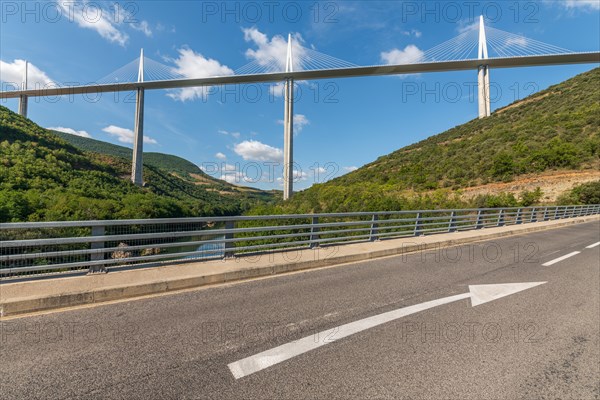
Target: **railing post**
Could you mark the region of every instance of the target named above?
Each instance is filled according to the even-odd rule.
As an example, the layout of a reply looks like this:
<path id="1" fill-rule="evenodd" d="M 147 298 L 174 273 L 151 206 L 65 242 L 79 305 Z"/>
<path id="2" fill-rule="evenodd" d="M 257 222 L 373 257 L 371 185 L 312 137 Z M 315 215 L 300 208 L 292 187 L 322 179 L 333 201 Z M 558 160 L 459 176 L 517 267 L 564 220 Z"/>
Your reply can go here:
<path id="1" fill-rule="evenodd" d="M 558 212 L 560 206 L 556 206 L 555 209 L 554 215 L 554 219 L 557 220 L 559 219 Z"/>
<path id="2" fill-rule="evenodd" d="M 421 213 L 417 213 L 417 218 L 416 216 L 415 223 L 414 236 L 421 236 L 422 234 L 422 228 Z"/>
<path id="3" fill-rule="evenodd" d="M 448 232 L 456 232 L 456 212 L 454 211 L 452 211 L 450 219 L 449 224 Z"/>
<path id="4" fill-rule="evenodd" d="M 319 243 L 318 241 L 320 237 L 318 233 L 321 229 L 319 227 L 315 227 L 315 225 L 319 223 L 319 218 L 317 217 L 312 217 L 311 222 L 310 247 L 312 249 L 319 247 Z"/>
<path id="5" fill-rule="evenodd" d="M 232 241 L 228 241 L 226 242 L 225 243 L 224 258 L 231 258 L 235 257 L 235 253 L 234 249 L 236 244 Z M 225 229 L 229 232 L 226 232 L 225 237 L 225 239 L 233 239 L 234 237 L 233 229 L 235 229 L 235 221 L 229 220 L 225 222 Z"/>
<path id="6" fill-rule="evenodd" d="M 376 222 L 380 219 L 379 218 L 377 214 L 373 214 L 372 219 L 370 233 L 370 237 L 369 239 L 371 242 L 379 240 L 378 231 L 379 224 Z"/>
<path id="7" fill-rule="evenodd" d="M 529 222 L 532 223 L 537 222 L 536 209 L 536 207 L 533 207 L 531 211 L 530 219 Z"/>
<path id="8" fill-rule="evenodd" d="M 505 225 L 504 216 L 504 211 L 502 208 L 499 212 L 497 226 L 500 227 Z"/>
<path id="9" fill-rule="evenodd" d="M 89 267 L 88 274 L 107 272 L 106 266 L 102 265 L 94 264 Z M 91 236 L 105 236 L 105 226 L 93 226 L 91 230 Z M 90 261 L 95 261 L 104 260 L 105 256 L 104 252 L 99 251 L 90 254 Z M 99 242 L 91 242 L 91 250 L 97 250 L 104 249 L 105 245 L 104 241 Z"/>
<path id="10" fill-rule="evenodd" d="M 476 225 L 476 229 L 482 229 L 483 227 L 483 223 L 482 216 L 483 218 L 482 210 L 479 210 L 477 216 Z"/>
<path id="11" fill-rule="evenodd" d="M 563 214 L 562 218 L 564 219 L 567 218 L 568 206 L 565 206 L 564 211 L 563 209 Z"/>
<path id="12" fill-rule="evenodd" d="M 517 212 L 517 214 L 515 224 L 522 224 L 522 210 L 520 207 Z"/>
<path id="13" fill-rule="evenodd" d="M 549 219 L 548 207 L 545 207 L 544 210 L 543 220 L 546 221 L 550 220 Z"/>

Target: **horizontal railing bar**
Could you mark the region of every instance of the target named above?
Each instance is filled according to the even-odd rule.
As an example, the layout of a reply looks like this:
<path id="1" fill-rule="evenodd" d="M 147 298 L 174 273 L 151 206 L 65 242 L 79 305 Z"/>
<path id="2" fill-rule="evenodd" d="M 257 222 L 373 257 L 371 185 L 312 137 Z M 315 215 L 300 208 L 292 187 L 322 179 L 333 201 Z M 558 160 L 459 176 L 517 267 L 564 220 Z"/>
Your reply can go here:
<path id="1" fill-rule="evenodd" d="M 138 234 L 128 234 L 61 238 L 32 239 L 4 241 L 0 243 L 0 248 L 13 248 L 52 245 L 77 244 L 103 242 L 133 240 L 140 240 L 158 238 L 163 238 L 167 235 L 172 238 L 190 236 L 216 236 L 230 234 L 253 232 L 262 232 L 282 230 L 291 230 L 351 226 L 370 225 L 372 221 L 359 221 L 335 222 L 328 223 L 269 226 L 248 227 L 244 228 L 203 230 L 195 231 L 146 233 Z M 408 222 L 413 223 L 415 218 L 409 219 L 377 220 L 378 224 L 401 222 Z"/>
<path id="2" fill-rule="evenodd" d="M 449 209 L 437 210 L 414 210 L 392 211 L 368 212 L 338 213 L 308 214 L 276 215 L 240 216 L 177 218 L 145 219 L 134 220 L 103 220 L 81 221 L 29 222 L 5 223 L 0 224 L 0 230 L 19 229 L 52 228 L 105 226 L 103 227 L 130 225 L 157 225 L 191 223 L 208 223 L 234 221 L 270 220 L 281 219 L 304 219 L 316 217 L 321 218 L 338 218 L 362 216 L 372 216 L 412 214 L 423 213 L 446 213 L 459 212 L 463 213 L 483 211 L 492 211 L 497 212 L 500 208 L 483 208 L 481 209 L 461 209 L 453 210 Z M 501 208 L 504 210 L 519 210 L 518 206 L 511 208 Z M 549 207 L 550 210 L 556 207 Z"/>
<path id="3" fill-rule="evenodd" d="M 4 249 L 16 249 L 28 246 L 60 245 L 144 240 L 169 237 L 174 238 L 190 236 L 230 236 L 225 238 L 180 242 L 153 243 L 123 247 L 112 247 L 93 249 L 80 249 L 5 255 L 0 256 L 1 262 L 35 259 L 104 254 L 117 251 L 127 252 L 147 249 L 214 245 L 215 248 L 183 252 L 77 262 L 19 267 L 5 267 L 0 269 L 2 275 L 14 273 L 56 270 L 160 260 L 175 261 L 190 257 L 208 254 L 197 261 L 219 258 L 224 255 L 263 249 L 286 249 L 306 244 L 344 243 L 370 238 L 409 237 L 419 233 L 444 233 L 450 230 L 463 231 L 481 227 L 491 227 L 531 223 L 547 219 L 551 220 L 596 214 L 600 213 L 600 205 L 583 206 L 521 207 L 448 210 L 415 210 L 349 213 L 281 215 L 273 216 L 214 217 L 150 220 L 85 221 L 77 225 L 81 221 L 40 223 L 18 223 L 0 224 L 1 230 L 20 229 L 64 228 L 66 222 L 70 227 L 99 226 L 180 224 L 189 223 L 211 223 L 231 221 L 285 220 L 320 218 L 320 223 L 293 224 L 289 225 L 247 227 L 231 229 L 206 229 L 178 232 L 160 232 L 62 238 L 51 238 L 3 241 L 0 246 Z M 310 239 L 225 248 L 227 243 L 299 238 L 304 237 Z M 298 232 L 256 236 L 230 237 L 236 234 L 281 231 L 301 231 Z M 322 222 L 328 218 L 352 219 L 357 217 L 372 217 L 365 220 Z M 411 216 L 406 218 L 373 219 L 373 216 Z M 346 236 L 352 233 L 368 232 L 370 233 Z M 322 232 L 319 228 L 331 228 Z M 404 222 L 408 224 L 391 225 Z"/>

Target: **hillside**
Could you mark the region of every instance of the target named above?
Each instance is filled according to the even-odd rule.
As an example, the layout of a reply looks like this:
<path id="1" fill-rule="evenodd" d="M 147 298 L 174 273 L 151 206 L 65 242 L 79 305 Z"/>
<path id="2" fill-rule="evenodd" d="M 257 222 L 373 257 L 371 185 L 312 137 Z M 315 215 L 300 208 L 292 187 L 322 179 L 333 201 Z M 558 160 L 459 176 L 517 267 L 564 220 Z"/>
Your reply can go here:
<path id="1" fill-rule="evenodd" d="M 464 205 L 515 205 L 519 196 L 509 192 L 501 193 L 496 190 L 474 192 L 474 198 L 465 198 L 463 191 L 473 187 L 484 188 L 494 184 L 518 181 L 522 177 L 529 178 L 555 172 L 585 172 L 592 176 L 588 180 L 600 179 L 600 69 L 594 69 L 496 111 L 489 118 L 474 120 L 381 157 L 353 172 L 295 194 L 290 201 L 279 206 L 277 212 L 334 212 L 368 210 L 381 210 L 432 207 L 448 207 Z M 536 201 L 543 200 L 543 194 L 538 193 Z M 268 212 L 263 207 L 253 212 Z"/>
<path id="2" fill-rule="evenodd" d="M 170 173 L 197 184 L 210 185 L 215 189 L 222 190 L 236 191 L 240 189 L 224 181 L 213 178 L 205 173 L 196 165 L 189 161 L 177 156 L 168 154 L 151 152 L 144 152 L 143 159 L 145 165 L 162 169 Z M 83 151 L 92 152 L 131 160 L 132 156 L 132 149 L 94 139 L 82 137 L 58 131 L 51 131 L 65 141 L 71 144 L 75 147 Z M 245 189 L 252 190 L 250 187 Z"/>
<path id="3" fill-rule="evenodd" d="M 129 182 L 131 165 L 129 159 L 112 155 L 83 151 L 65 141 L 52 132 L 44 129 L 4 107 L 0 107 L 0 222 L 21 221 L 177 217 L 192 216 L 237 215 L 254 206 L 272 200 L 273 196 L 270 192 L 238 189 L 219 180 L 208 185 L 198 185 L 173 174 L 187 164 L 175 156 L 162 165 L 151 157 L 146 162 L 144 174 L 145 187 L 139 188 Z"/>

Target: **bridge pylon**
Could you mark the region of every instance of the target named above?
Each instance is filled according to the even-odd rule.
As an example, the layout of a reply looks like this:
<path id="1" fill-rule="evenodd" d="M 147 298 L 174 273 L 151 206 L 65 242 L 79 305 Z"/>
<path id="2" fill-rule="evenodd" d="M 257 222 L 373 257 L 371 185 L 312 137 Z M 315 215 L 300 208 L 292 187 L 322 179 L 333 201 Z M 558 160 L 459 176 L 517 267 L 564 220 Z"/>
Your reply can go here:
<path id="1" fill-rule="evenodd" d="M 482 63 L 478 68 L 478 95 L 479 117 L 480 119 L 491 116 L 490 90 L 489 65 Z M 480 15 L 479 34 L 478 60 L 488 60 L 488 52 L 484 21 L 484 17 Z"/>
<path id="2" fill-rule="evenodd" d="M 293 123 L 294 83 L 293 78 L 287 78 L 284 87 L 284 156 L 283 175 L 283 182 L 284 188 L 283 199 L 287 200 L 293 195 Z M 286 72 L 293 72 L 292 41 L 291 33 L 288 36 L 288 43 L 286 63 Z"/>
<path id="3" fill-rule="evenodd" d="M 28 109 L 28 95 L 20 95 L 19 98 L 18 110 L 18 114 L 26 118 Z M 29 62 L 25 61 L 24 69 L 23 73 L 22 90 L 27 90 L 28 84 L 28 63 Z"/>
<path id="4" fill-rule="evenodd" d="M 144 88 L 138 86 L 136 96 L 136 105 L 134 129 L 134 143 L 132 161 L 132 171 L 131 178 L 133 183 L 138 186 L 143 186 L 143 137 L 144 115 Z M 144 54 L 143 49 L 141 49 L 138 74 L 138 82 L 141 83 L 144 81 Z"/>

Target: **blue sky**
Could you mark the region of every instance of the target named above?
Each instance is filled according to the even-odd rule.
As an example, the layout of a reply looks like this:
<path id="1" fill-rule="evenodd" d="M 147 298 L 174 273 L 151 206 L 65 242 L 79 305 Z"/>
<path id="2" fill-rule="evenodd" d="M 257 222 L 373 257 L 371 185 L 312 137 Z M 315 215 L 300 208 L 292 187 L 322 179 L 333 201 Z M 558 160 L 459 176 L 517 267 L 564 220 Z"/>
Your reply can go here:
<path id="1" fill-rule="evenodd" d="M 513 2 L 330 1 L 324 2 L 118 1 L 0 2 L 0 77 L 3 82 L 19 82 L 24 59 L 30 62 L 30 83 L 94 82 L 136 59 L 142 47 L 146 56 L 181 74 L 204 76 L 228 74 L 252 61 L 257 62 L 267 54 L 279 54 L 289 32 L 297 44 L 357 65 L 383 64 L 419 55 L 467 30 L 483 14 L 490 27 L 574 51 L 597 51 L 600 47 L 600 0 Z M 477 71 L 387 77 L 355 78 L 299 83 L 301 93 L 295 105 L 296 120 L 294 149 L 297 173 L 296 189 L 302 189 L 362 166 L 380 156 L 477 117 L 477 99 L 471 94 Z M 283 140 L 283 103 L 278 86 L 256 85 L 181 92 L 146 91 L 145 150 L 175 154 L 194 162 L 214 176 L 242 185 L 279 189 Z M 41 126 L 56 128 L 110 142 L 130 146 L 134 115 L 133 97 L 127 93 L 91 98 L 30 99 L 28 116 Z M 589 69 L 592 65 L 491 70 L 493 110 Z M 16 100 L 0 101 L 2 105 L 17 110 Z"/>

